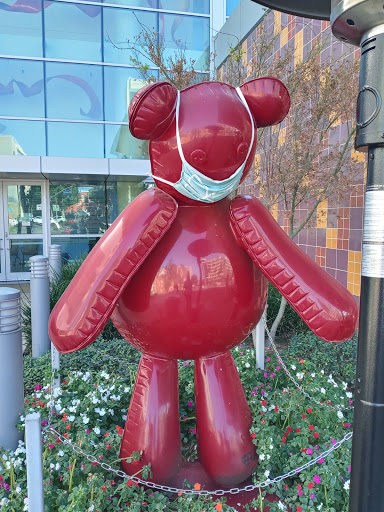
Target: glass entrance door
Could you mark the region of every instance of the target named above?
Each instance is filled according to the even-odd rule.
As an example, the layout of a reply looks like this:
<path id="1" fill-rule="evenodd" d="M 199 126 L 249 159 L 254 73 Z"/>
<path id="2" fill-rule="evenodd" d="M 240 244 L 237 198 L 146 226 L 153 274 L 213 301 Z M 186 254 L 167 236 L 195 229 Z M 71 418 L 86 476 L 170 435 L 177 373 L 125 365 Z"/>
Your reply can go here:
<path id="1" fill-rule="evenodd" d="M 30 265 L 29 261 L 30 257 L 43 254 L 46 236 L 45 230 L 46 222 L 46 210 L 44 188 L 44 183 L 33 182 L 27 183 L 9 182 L 3 181 L 2 186 L 2 196 L 3 200 L 2 223 L 3 228 L 1 234 L 4 242 L 3 259 L 3 266 L 5 275 L 1 278 L 8 281 L 29 280 Z"/>

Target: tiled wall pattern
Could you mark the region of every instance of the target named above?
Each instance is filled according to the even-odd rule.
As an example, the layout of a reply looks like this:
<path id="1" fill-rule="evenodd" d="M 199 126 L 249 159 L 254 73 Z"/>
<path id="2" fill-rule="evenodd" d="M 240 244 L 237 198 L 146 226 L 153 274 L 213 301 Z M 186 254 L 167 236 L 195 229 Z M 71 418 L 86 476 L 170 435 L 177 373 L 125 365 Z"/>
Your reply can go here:
<path id="1" fill-rule="evenodd" d="M 344 285 L 355 297 L 359 303 L 362 238 L 364 190 L 363 177 L 362 183 L 352 187 L 350 195 L 341 199 L 335 196 L 320 204 L 317 209 L 317 215 L 311 227 L 302 230 L 295 239 L 296 243 L 313 259 L 328 272 Z M 295 48 L 295 63 L 300 62 L 307 55 L 313 44 L 321 38 L 326 43 L 321 55 L 321 60 L 325 65 L 331 54 L 338 56 L 342 54 L 343 44 L 331 35 L 330 22 L 301 18 L 271 10 L 264 18 L 265 30 L 272 34 L 281 34 L 277 38 L 273 50 L 274 54 L 284 51 L 285 45 Z M 242 44 L 243 49 L 247 58 L 242 64 L 246 66 L 252 53 L 252 48 L 261 26 L 257 26 Z M 271 212 L 282 228 L 288 232 L 288 219 L 284 217 L 284 212 L 279 210 L 279 205 L 275 205 Z M 242 186 L 242 192 L 251 193 L 258 196 L 258 188 L 253 176 L 249 176 Z M 335 124 L 330 134 L 334 142 L 335 138 L 342 144 L 344 131 L 343 125 L 339 119 Z M 366 171 L 365 154 L 352 150 L 351 157 L 355 161 L 361 163 L 362 177 Z M 299 218 L 305 218 L 307 210 L 303 208 L 298 211 Z M 355 58 L 359 59 L 359 49 L 355 49 Z"/>

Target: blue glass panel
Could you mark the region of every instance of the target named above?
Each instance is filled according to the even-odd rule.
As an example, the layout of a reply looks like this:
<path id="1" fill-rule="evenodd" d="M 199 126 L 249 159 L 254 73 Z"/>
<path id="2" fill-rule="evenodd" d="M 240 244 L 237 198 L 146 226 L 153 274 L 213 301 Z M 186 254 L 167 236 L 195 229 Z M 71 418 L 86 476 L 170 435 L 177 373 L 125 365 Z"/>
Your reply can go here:
<path id="1" fill-rule="evenodd" d="M 44 86 L 43 73 L 43 64 L 40 62 L 11 59 L 0 59 L 0 115 L 7 116 L 34 117 L 45 117 L 44 112 L 44 97 L 43 90 Z"/>
<path id="2" fill-rule="evenodd" d="M 128 122 L 128 109 L 129 103 L 136 92 L 146 85 L 146 82 L 140 79 L 138 71 L 132 68 L 123 68 L 106 66 L 104 69 L 104 83 L 105 119 L 109 121 Z M 155 69 L 152 74 L 157 78 L 158 74 Z"/>
<path id="3" fill-rule="evenodd" d="M 42 16 L 41 9 L 42 5 L 41 0 L 25 0 L 21 2 L 17 0 L 2 0 L 0 3 L 0 53 L 4 54 L 24 56 L 32 56 L 39 57 L 43 55 L 42 36 Z"/>
<path id="4" fill-rule="evenodd" d="M 240 0 L 226 0 L 226 16 L 230 16 L 234 10 L 237 5 L 238 5 Z"/>
<path id="5" fill-rule="evenodd" d="M 176 2 L 175 0 L 161 0 L 161 8 L 167 10 L 186 12 L 190 12 L 204 14 L 209 14 L 210 10 L 210 0 L 180 0 Z"/>
<path id="6" fill-rule="evenodd" d="M 135 37 L 139 35 L 143 30 L 144 25 L 148 30 L 157 32 L 157 21 L 158 17 L 157 13 L 141 11 L 132 11 L 127 9 L 109 8 L 104 8 L 104 32 L 103 36 L 104 46 L 104 61 L 114 63 L 131 64 L 131 58 L 136 56 L 134 51 L 128 49 L 135 41 Z M 141 55 L 140 59 L 142 63 L 152 64 L 150 61 Z"/>
<path id="7" fill-rule="evenodd" d="M 95 245 L 99 239 L 99 237 L 52 237 L 52 244 L 56 244 L 61 246 L 61 251 L 64 262 L 72 262 L 86 256 Z"/>
<path id="8" fill-rule="evenodd" d="M 45 127 L 44 122 L 32 121 L 6 120 L 0 118 L 0 155 L 21 155 L 42 156 L 46 156 L 45 135 Z"/>
<path id="9" fill-rule="evenodd" d="M 99 124 L 73 123 L 67 122 L 47 122 L 48 156 L 104 158 L 104 148 L 103 125 Z"/>
<path id="10" fill-rule="evenodd" d="M 92 5 L 80 4 L 68 4 L 60 2 L 46 2 L 45 17 L 45 45 L 46 57 L 77 60 L 96 61 L 101 61 L 101 7 Z"/>
<path id="11" fill-rule="evenodd" d="M 149 159 L 148 150 L 148 141 L 135 139 L 130 133 L 128 125 L 105 125 L 105 134 L 106 156 L 108 158 L 135 159 Z"/>
<path id="12" fill-rule="evenodd" d="M 176 49 L 181 48 L 185 51 L 185 55 L 188 61 L 193 60 L 195 68 L 203 70 L 209 69 L 209 18 L 205 18 L 190 16 L 164 14 L 160 14 L 159 26 L 164 27 L 160 32 L 160 37 L 163 37 L 166 49 L 164 53 L 165 57 L 173 55 Z M 163 24 L 160 17 L 164 17 L 164 22 Z"/>
<path id="13" fill-rule="evenodd" d="M 57 119 L 72 119 L 83 120 L 87 119 L 96 120 L 102 120 L 103 116 L 102 97 L 102 67 L 97 65 L 68 64 L 62 63 L 51 63 L 47 62 L 46 66 L 47 96 L 47 117 Z"/>
<path id="14" fill-rule="evenodd" d="M 140 7 L 156 9 L 159 8 L 159 4 L 161 4 L 161 0 L 104 0 L 105 3 L 111 3 L 115 4 L 128 6 L 133 7 Z"/>

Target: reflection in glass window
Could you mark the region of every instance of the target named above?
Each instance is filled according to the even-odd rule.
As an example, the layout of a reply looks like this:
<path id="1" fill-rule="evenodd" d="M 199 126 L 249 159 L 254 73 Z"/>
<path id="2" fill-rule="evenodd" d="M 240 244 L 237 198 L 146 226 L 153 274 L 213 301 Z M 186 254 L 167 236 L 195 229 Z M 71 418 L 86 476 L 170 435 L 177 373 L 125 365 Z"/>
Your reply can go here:
<path id="1" fill-rule="evenodd" d="M 104 147 L 103 124 L 97 124 L 78 123 L 64 122 L 47 122 L 47 128 L 48 150 L 48 156 L 54 156 L 100 158 L 104 158 Z"/>
<path id="2" fill-rule="evenodd" d="M 62 258 L 64 262 L 73 262 L 85 257 L 96 244 L 100 237 L 72 237 L 68 238 L 62 237 L 52 237 L 52 244 L 59 245 L 61 246 L 61 250 Z"/>
<path id="3" fill-rule="evenodd" d="M 43 68 L 43 63 L 32 61 L 0 58 L 0 112 L 2 116 L 44 117 L 44 91 Z"/>
<path id="4" fill-rule="evenodd" d="M 144 191 L 144 183 L 143 179 L 133 181 L 126 181 L 108 182 L 107 187 L 108 217 L 109 226 L 126 207 L 130 203 L 142 192 Z"/>
<path id="5" fill-rule="evenodd" d="M 158 32 L 157 21 L 158 16 L 157 13 L 141 11 L 135 11 L 126 9 L 104 8 L 104 32 L 103 36 L 104 48 L 104 61 L 114 63 L 131 64 L 130 57 L 134 57 L 133 51 L 126 49 L 129 45 L 128 40 L 133 44 L 135 36 L 139 35 L 143 30 L 141 24 L 145 26 L 148 30 Z M 149 60 L 142 58 L 142 63 L 151 64 Z"/>
<path id="6" fill-rule="evenodd" d="M 10 241 L 10 270 L 12 273 L 25 272 L 30 272 L 30 263 L 29 259 L 33 256 L 39 255 L 43 255 L 43 240 L 39 239 L 14 239 Z"/>
<path id="7" fill-rule="evenodd" d="M 22 2 L 15 0 L 2 0 L 0 3 L 0 51 L 2 54 L 40 57 L 43 55 L 42 38 L 42 15 L 41 10 L 42 5 L 41 0 L 28 0 L 28 2 Z"/>
<path id="8" fill-rule="evenodd" d="M 139 79 L 139 74 L 137 70 L 132 68 L 105 67 L 104 71 L 105 119 L 109 121 L 128 122 L 128 107 L 131 100 L 136 92 L 146 85 L 145 81 Z M 153 74 L 158 75 L 155 70 Z"/>
<path id="9" fill-rule="evenodd" d="M 46 152 L 45 129 L 44 122 L 32 121 L 22 121 L 16 120 L 0 119 L 0 155 L 14 155 L 45 156 Z"/>
<path id="10" fill-rule="evenodd" d="M 129 6 L 132 7 L 144 7 L 148 8 L 155 9 L 159 8 L 159 3 L 161 3 L 161 0 L 104 0 L 106 4 L 107 3 L 110 3 Z"/>
<path id="11" fill-rule="evenodd" d="M 166 49 L 164 55 L 168 56 L 173 54 L 175 49 L 182 47 L 184 49 L 187 60 L 195 60 L 194 65 L 196 69 L 205 70 L 209 68 L 209 18 L 204 18 L 189 16 L 167 14 L 161 15 L 164 19 L 164 29 L 162 34 L 160 31 L 160 36 L 163 36 Z"/>
<path id="12" fill-rule="evenodd" d="M 149 145 L 148 141 L 135 139 L 130 133 L 128 125 L 105 125 L 105 138 L 106 158 L 137 159 L 149 159 L 149 150 L 148 152 Z"/>
<path id="13" fill-rule="evenodd" d="M 181 0 L 177 2 L 174 0 L 161 0 L 161 8 L 167 10 L 179 11 L 184 12 L 192 12 L 202 14 L 209 14 L 210 10 L 210 0 Z"/>
<path id="14" fill-rule="evenodd" d="M 100 234 L 104 233 L 107 228 L 107 218 L 105 202 L 105 186 L 104 181 L 93 185 L 81 184 L 83 185 L 61 183 L 50 186 L 50 205 L 51 231 L 52 235 L 69 235 Z"/>
<path id="15" fill-rule="evenodd" d="M 61 63 L 48 63 L 46 65 L 47 99 L 47 117 L 51 118 L 84 120 L 82 119 L 101 120 L 103 116 L 102 99 L 102 70 L 101 66 L 93 65 L 71 64 Z"/>
<path id="16" fill-rule="evenodd" d="M 46 57 L 65 59 L 93 61 L 101 61 L 101 7 L 92 5 L 80 4 L 74 4 L 58 2 L 46 2 L 45 17 L 45 45 Z"/>
<path id="17" fill-rule="evenodd" d="M 30 234 L 43 234 L 42 219 L 42 210 L 41 189 L 41 185 L 7 185 L 7 192 L 8 222 L 10 235 L 17 234 Z"/>

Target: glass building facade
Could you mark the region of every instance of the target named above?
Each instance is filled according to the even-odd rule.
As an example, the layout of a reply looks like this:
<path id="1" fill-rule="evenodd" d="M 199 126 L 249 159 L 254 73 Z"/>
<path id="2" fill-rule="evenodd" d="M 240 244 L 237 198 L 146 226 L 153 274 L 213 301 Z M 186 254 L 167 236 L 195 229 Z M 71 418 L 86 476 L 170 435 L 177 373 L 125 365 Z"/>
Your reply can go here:
<path id="1" fill-rule="evenodd" d="M 203 72 L 210 72 L 212 41 L 237 0 L 216 0 L 131 0 L 87 1 L 3 0 L 0 5 L 0 250 L 0 282 L 29 279 L 29 258 L 36 254 L 47 254 L 49 244 L 60 244 L 64 260 L 72 260 L 88 252 L 128 203 L 150 184 L 145 176 L 149 171 L 148 142 L 135 139 L 129 134 L 127 113 L 130 100 L 144 84 L 132 59 L 138 55 L 129 48 L 135 47 L 135 38 L 145 29 L 155 33 L 164 43 L 166 57 L 182 46 L 185 50 L 187 59 L 195 60 L 195 66 Z M 140 63 L 149 65 L 153 74 L 158 72 L 142 54 Z"/>

